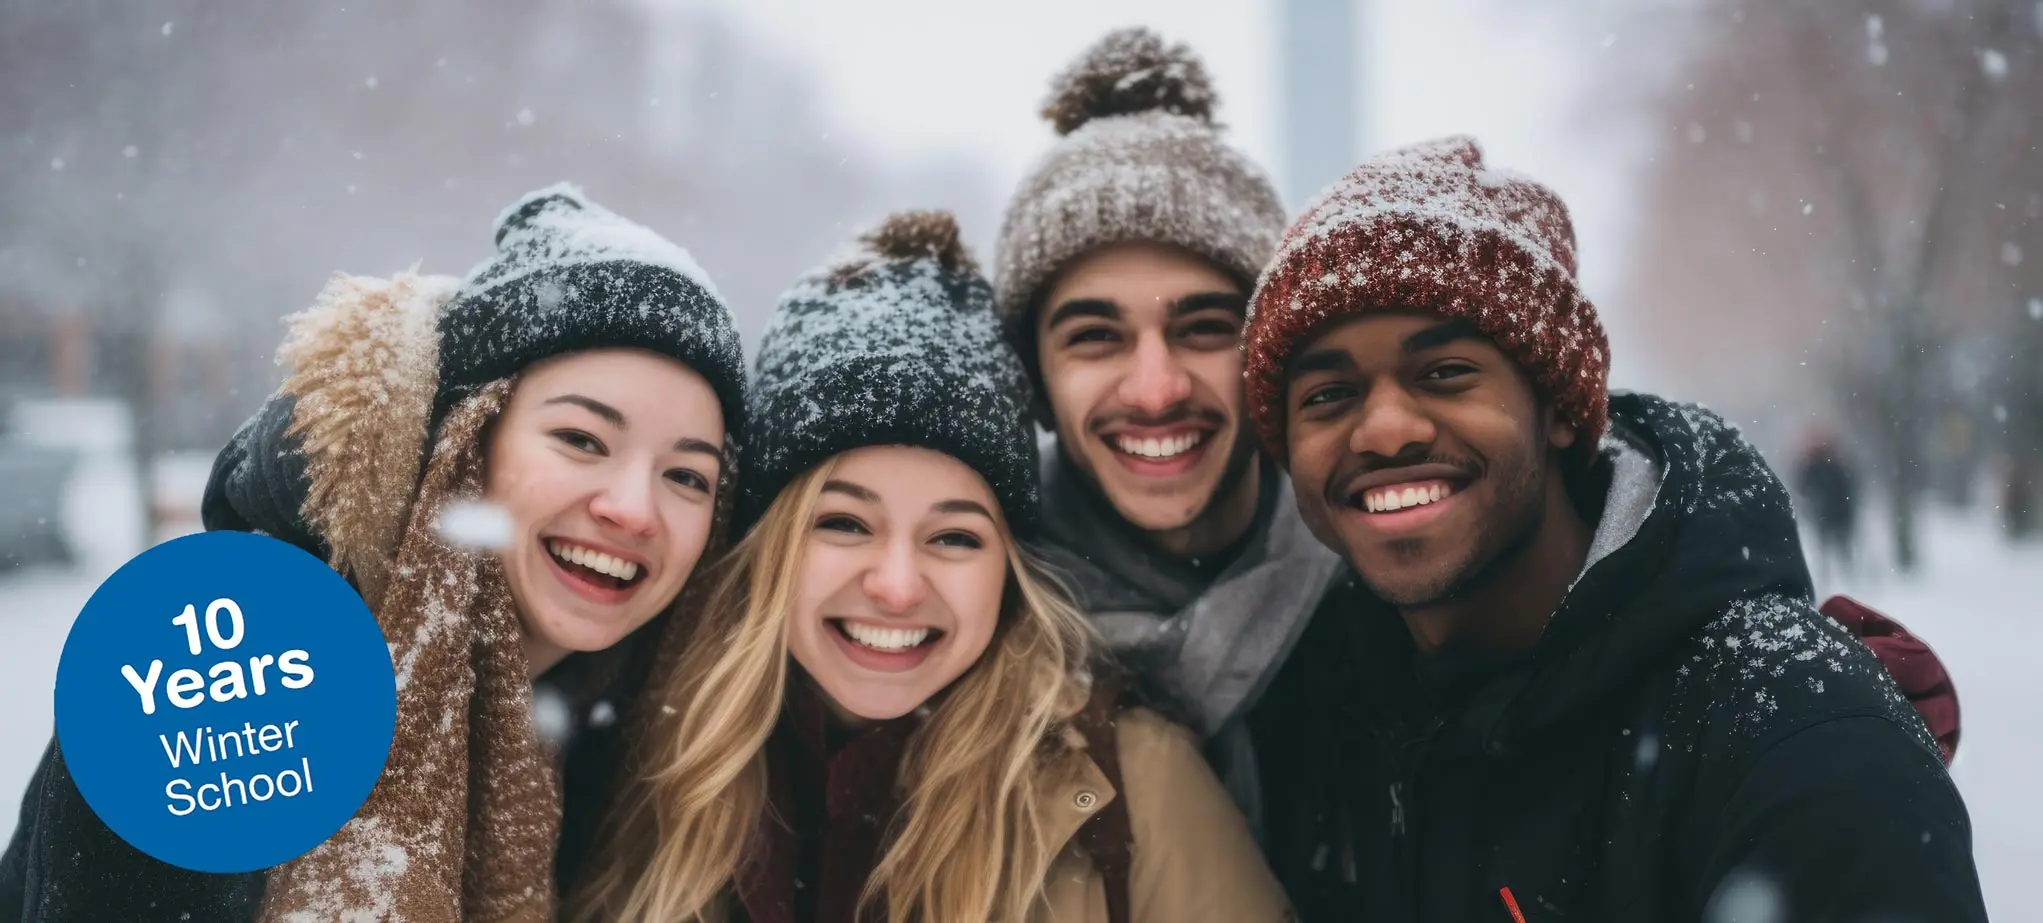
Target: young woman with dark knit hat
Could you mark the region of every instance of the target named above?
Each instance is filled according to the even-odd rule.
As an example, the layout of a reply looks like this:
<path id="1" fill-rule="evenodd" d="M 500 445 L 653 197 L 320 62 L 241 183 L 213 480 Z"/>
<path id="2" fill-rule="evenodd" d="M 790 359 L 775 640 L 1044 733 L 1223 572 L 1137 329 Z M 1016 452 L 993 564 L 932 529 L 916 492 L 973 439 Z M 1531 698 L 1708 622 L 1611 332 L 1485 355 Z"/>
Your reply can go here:
<path id="1" fill-rule="evenodd" d="M 24 801 L 22 827 L 5 859 L 6 899 L 27 920 L 256 920 L 553 921 L 561 884 L 573 879 L 615 775 L 634 703 L 694 567 L 717 551 L 735 488 L 726 435 L 740 427 L 745 404 L 742 354 L 725 305 L 683 249 L 559 186 L 516 201 L 498 221 L 495 253 L 465 281 L 405 274 L 388 280 L 338 276 L 294 323 L 281 354 L 292 370 L 280 390 L 219 455 L 203 504 L 207 528 L 264 531 L 328 559 L 362 594 L 390 642 L 399 677 L 396 734 L 384 775 L 357 816 L 311 853 L 262 873 L 212 876 L 169 867 L 120 842 L 84 804 L 53 746 Z"/>
<path id="2" fill-rule="evenodd" d="M 848 923 L 855 921 L 1281 921 L 1291 914 L 1239 816 L 1186 734 L 1144 710 L 1121 708 L 1111 679 L 1091 680 L 1092 641 L 1083 618 L 1022 544 L 1038 517 L 1037 461 L 1021 364 L 1000 338 L 989 284 L 976 273 L 949 214 L 910 212 L 890 219 L 848 256 L 803 280 L 785 297 L 761 347 L 746 439 L 745 519 L 753 524 L 711 586 L 690 640 L 657 696 L 663 723 L 650 732 L 636 790 L 625 793 L 607 855 L 575 909 L 580 920 Z"/>

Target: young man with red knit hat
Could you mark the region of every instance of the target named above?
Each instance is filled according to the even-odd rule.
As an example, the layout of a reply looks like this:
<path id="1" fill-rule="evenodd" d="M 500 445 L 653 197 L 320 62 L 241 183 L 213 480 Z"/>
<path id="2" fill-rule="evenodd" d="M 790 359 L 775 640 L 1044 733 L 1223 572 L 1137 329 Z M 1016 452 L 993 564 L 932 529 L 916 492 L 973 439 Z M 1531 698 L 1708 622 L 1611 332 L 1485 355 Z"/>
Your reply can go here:
<path id="1" fill-rule="evenodd" d="M 1534 180 L 1486 167 L 1473 140 L 1452 137 L 1367 161 L 1321 197 L 1288 231 L 1253 295 L 1245 336 L 1247 407 L 1273 462 L 1287 469 L 1300 514 L 1316 538 L 1348 561 L 1353 577 L 1329 595 L 1249 721 L 1261 769 L 1266 850 L 1305 919 L 1395 921 L 1985 920 L 1965 808 L 1920 717 L 1866 647 L 1817 611 L 1786 491 L 1760 457 L 1724 420 L 1693 406 L 1607 391 L 1608 339 L 1576 279 L 1574 234 L 1562 201 Z"/>

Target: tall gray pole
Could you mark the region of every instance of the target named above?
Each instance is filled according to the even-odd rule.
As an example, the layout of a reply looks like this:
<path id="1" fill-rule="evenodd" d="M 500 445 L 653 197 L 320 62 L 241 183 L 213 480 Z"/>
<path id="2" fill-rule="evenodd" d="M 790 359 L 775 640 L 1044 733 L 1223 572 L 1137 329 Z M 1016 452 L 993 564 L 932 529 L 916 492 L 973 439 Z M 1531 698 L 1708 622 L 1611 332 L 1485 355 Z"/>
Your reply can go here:
<path id="1" fill-rule="evenodd" d="M 1355 165 L 1358 159 L 1358 81 L 1356 30 L 1358 0 L 1279 0 L 1283 151 L 1282 188 L 1289 208 L 1296 209 Z"/>

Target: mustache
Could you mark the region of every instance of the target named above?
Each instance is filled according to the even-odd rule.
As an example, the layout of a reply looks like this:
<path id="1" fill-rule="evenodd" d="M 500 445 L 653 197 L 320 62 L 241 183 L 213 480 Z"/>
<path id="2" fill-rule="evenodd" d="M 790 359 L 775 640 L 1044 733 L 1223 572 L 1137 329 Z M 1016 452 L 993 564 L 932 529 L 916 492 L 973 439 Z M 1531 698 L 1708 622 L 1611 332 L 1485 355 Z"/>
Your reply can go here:
<path id="1" fill-rule="evenodd" d="M 1453 469 L 1465 477 L 1472 480 L 1480 476 L 1483 470 L 1480 464 L 1472 460 L 1436 452 L 1417 452 L 1390 457 L 1368 453 L 1358 456 L 1359 462 L 1355 467 L 1337 472 L 1329 478 L 1323 491 L 1326 501 L 1334 506 L 1347 503 L 1350 485 L 1360 478 L 1377 472 L 1428 465 L 1437 465 Z"/>
<path id="2" fill-rule="evenodd" d="M 1190 422 L 1205 423 L 1217 428 L 1225 428 L 1228 418 L 1218 410 L 1186 404 L 1181 404 L 1161 414 L 1149 414 L 1138 412 L 1103 414 L 1090 418 L 1087 425 L 1090 432 L 1097 433 L 1112 425 L 1119 424 L 1144 427 L 1163 427 Z"/>

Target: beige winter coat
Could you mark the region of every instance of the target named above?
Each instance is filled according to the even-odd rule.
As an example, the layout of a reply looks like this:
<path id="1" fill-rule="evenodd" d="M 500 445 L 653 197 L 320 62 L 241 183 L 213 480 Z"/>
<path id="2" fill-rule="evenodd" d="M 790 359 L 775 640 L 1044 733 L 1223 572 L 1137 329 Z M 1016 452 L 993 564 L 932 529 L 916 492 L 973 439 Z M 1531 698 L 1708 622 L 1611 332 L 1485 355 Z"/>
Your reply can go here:
<path id="1" fill-rule="evenodd" d="M 1116 723 L 1120 766 L 1125 792 L 1116 790 L 1082 747 L 1074 747 L 1056 770 L 1066 781 L 1051 787 L 1036 808 L 1050 842 L 1063 844 L 1051 868 L 1043 898 L 1029 923 L 1109 923 L 1104 881 L 1076 837 L 1082 825 L 1116 798 L 1125 798 L 1133 835 L 1129 923 L 1278 923 L 1297 919 L 1238 812 L 1200 754 L 1190 733 L 1144 709 L 1123 712 Z"/>

